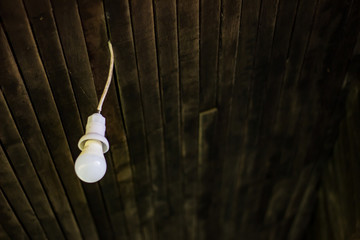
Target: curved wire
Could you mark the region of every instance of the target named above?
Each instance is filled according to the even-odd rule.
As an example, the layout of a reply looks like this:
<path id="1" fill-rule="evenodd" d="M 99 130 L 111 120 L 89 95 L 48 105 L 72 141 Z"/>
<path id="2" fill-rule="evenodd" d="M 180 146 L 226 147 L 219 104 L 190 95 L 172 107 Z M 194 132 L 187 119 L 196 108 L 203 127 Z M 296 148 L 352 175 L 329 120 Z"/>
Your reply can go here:
<path id="1" fill-rule="evenodd" d="M 108 41 L 108 45 L 110 53 L 110 64 L 109 69 L 108 76 L 103 92 L 99 101 L 97 109 L 98 113 L 100 113 L 102 109 L 102 106 L 108 91 L 112 78 L 113 73 L 114 59 L 114 55 L 112 45 L 110 41 Z"/>

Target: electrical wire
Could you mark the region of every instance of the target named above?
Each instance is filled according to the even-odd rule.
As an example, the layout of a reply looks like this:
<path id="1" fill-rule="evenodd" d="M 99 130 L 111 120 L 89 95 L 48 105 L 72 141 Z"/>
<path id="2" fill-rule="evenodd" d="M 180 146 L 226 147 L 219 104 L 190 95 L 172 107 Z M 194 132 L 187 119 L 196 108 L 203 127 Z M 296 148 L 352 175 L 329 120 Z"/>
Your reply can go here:
<path id="1" fill-rule="evenodd" d="M 100 113 L 102 109 L 102 106 L 108 91 L 112 79 L 113 73 L 114 59 L 114 55 L 112 45 L 110 41 L 108 41 L 108 45 L 110 54 L 110 64 L 108 73 L 108 77 L 102 94 L 98 104 L 97 110 L 99 114 Z"/>

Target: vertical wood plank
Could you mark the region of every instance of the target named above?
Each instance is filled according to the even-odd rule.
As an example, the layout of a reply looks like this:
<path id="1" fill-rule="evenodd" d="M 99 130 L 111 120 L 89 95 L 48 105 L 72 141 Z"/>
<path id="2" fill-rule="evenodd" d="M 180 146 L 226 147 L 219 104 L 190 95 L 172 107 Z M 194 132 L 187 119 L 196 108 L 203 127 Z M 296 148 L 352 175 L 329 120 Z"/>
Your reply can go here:
<path id="1" fill-rule="evenodd" d="M 275 131 L 279 131 L 283 127 L 280 123 L 282 119 L 288 117 L 289 114 L 294 115 L 293 119 L 297 119 L 298 109 L 293 105 L 297 103 L 291 101 L 294 95 L 295 88 L 295 84 L 300 75 L 301 70 L 305 54 L 308 47 L 308 39 L 310 38 L 315 16 L 318 1 L 300 1 L 299 4 L 295 21 L 293 28 L 293 32 L 287 56 L 287 62 L 282 84 L 282 88 L 280 91 L 280 97 L 275 126 Z M 293 132 L 295 120 L 291 120 L 286 130 L 291 133 Z"/>
<path id="2" fill-rule="evenodd" d="M 17 217 L 13 211 L 9 203 L 5 197 L 1 188 L 0 189 L 0 213 L 1 217 L 0 219 L 0 223 L 4 228 L 11 239 L 29 239 L 29 236 L 27 235 Z"/>
<path id="3" fill-rule="evenodd" d="M 202 0 L 199 11 L 200 17 L 200 84 L 200 110 L 204 111 L 216 106 L 216 101 L 217 83 L 218 77 L 218 52 L 219 46 L 220 12 L 220 0 L 213 1 L 209 2 L 209 1 Z"/>
<path id="4" fill-rule="evenodd" d="M 278 0 L 266 0 L 261 2 L 259 17 L 259 24 L 255 49 L 253 70 L 251 74 L 250 93 L 250 98 L 248 102 L 248 111 L 246 122 L 247 133 L 245 147 L 249 155 L 243 157 L 241 161 L 248 160 L 248 156 L 252 157 L 251 161 L 247 161 L 245 168 L 241 168 L 244 177 L 240 180 L 248 180 L 261 178 L 260 176 L 266 174 L 268 166 L 266 159 L 274 155 L 274 145 L 267 143 L 262 145 L 261 137 L 262 133 L 260 127 L 263 120 L 263 115 L 264 97 L 269 69 L 269 65 L 272 54 L 274 44 L 273 43 L 275 30 L 276 20 L 279 17 L 278 12 Z M 263 218 L 260 206 L 267 205 L 269 200 L 270 189 L 271 183 L 266 181 L 262 183 L 250 185 L 246 196 L 240 196 L 250 207 L 240 210 L 241 220 L 241 231 L 247 233 L 255 232 L 257 228 L 256 223 Z M 233 200 L 232 206 L 236 206 L 237 198 Z M 265 164 L 258 165 L 261 161 Z M 241 184 L 238 179 L 238 183 Z"/>
<path id="5" fill-rule="evenodd" d="M 176 0 L 168 1 L 163 1 L 155 0 L 154 5 L 156 46 L 157 52 L 159 77 L 160 81 L 164 129 L 164 137 L 166 166 L 167 196 L 169 204 L 169 209 L 163 214 L 168 216 L 161 221 L 161 231 L 159 231 L 159 239 L 183 239 L 183 203 L 182 180 L 180 148 L 180 98 L 179 75 L 178 48 L 177 17 L 176 4 Z"/>
<path id="6" fill-rule="evenodd" d="M 248 104 L 250 100 L 250 93 L 251 77 L 253 73 L 256 45 L 258 34 L 259 17 L 261 2 L 260 0 L 254 1 L 244 0 L 242 1 L 238 48 L 236 60 L 235 78 L 232 103 L 230 112 L 228 141 L 227 158 L 224 165 L 224 172 L 227 171 L 227 179 L 223 186 L 227 186 L 230 196 L 232 191 L 236 200 L 232 202 L 232 205 L 227 209 L 239 209 L 240 211 L 229 211 L 229 213 L 226 225 L 236 224 L 236 219 L 239 219 L 242 213 L 241 208 L 244 210 L 244 208 L 240 207 L 245 200 L 245 196 L 244 192 L 248 191 L 246 187 L 241 187 L 243 184 L 243 170 L 247 162 L 253 161 L 253 157 L 246 146 L 247 136 L 247 131 L 246 120 L 248 116 Z M 236 182 L 229 178 L 233 174 L 238 174 Z M 234 185 L 235 183 L 235 190 L 231 190 Z"/>
<path id="7" fill-rule="evenodd" d="M 179 63 L 181 98 L 181 152 L 184 177 L 184 203 L 185 239 L 197 239 L 196 232 L 197 227 L 196 214 L 197 209 L 196 202 L 197 170 L 198 148 L 199 100 L 199 23 L 199 1 L 177 1 L 178 32 Z"/>
<path id="8" fill-rule="evenodd" d="M 138 74 L 132 26 L 129 3 L 128 1 L 118 2 L 108 0 L 105 4 L 105 9 L 109 14 L 108 25 L 109 23 L 110 36 L 114 43 L 115 60 L 115 69 L 117 76 L 118 85 L 122 110 L 124 118 L 125 127 L 128 139 L 130 157 L 131 161 L 134 181 L 134 188 L 139 218 L 134 220 L 140 222 L 133 226 L 140 227 L 135 237 L 140 239 L 148 236 L 143 227 L 147 224 L 147 219 L 153 214 L 152 207 L 151 191 L 147 152 L 143 111 Z"/>
<path id="9" fill-rule="evenodd" d="M 229 118 L 229 113 L 231 106 L 232 91 L 235 73 L 236 63 L 236 58 L 238 47 L 238 41 L 240 20 L 242 5 L 242 0 L 223 0 L 221 3 L 221 12 L 219 44 L 218 69 L 217 99 L 219 128 L 217 130 L 217 135 L 219 150 L 219 156 L 223 155 L 226 156 L 222 163 L 218 166 L 221 173 L 218 177 L 218 184 L 216 188 L 219 193 L 212 206 L 211 221 L 211 230 L 209 235 L 219 237 L 222 235 L 223 223 L 225 211 L 225 204 L 227 193 L 225 193 L 231 189 L 228 185 L 230 174 L 226 174 L 227 164 L 231 162 L 226 154 L 227 150 L 227 145 L 226 138 L 228 130 Z"/>
<path id="10" fill-rule="evenodd" d="M 248 134 L 247 139 L 247 147 L 251 147 L 252 152 L 259 143 L 260 129 L 260 125 L 262 121 L 262 115 L 266 82 L 269 69 L 269 63 L 272 52 L 273 42 L 275 27 L 278 11 L 278 6 L 279 0 L 266 0 L 262 2 L 259 17 L 259 25 L 257 41 L 255 50 L 254 67 L 251 77 L 250 96 L 249 107 L 248 105 L 249 111 L 247 121 Z M 246 166 L 250 169 L 254 169 L 255 160 L 250 163 Z M 254 173 L 250 170 L 249 175 Z"/>
<path id="11" fill-rule="evenodd" d="M 29 235 L 34 238 L 42 239 L 46 238 L 43 228 L 40 223 L 24 193 L 22 188 L 14 172 L 4 151 L 1 145 L 0 147 L 0 175 L 2 176 L 0 179 L 0 186 L 3 191 L 3 193 L 11 203 L 14 211 L 18 217 L 20 222 L 23 224 L 24 228 Z M 0 93 L 1 110 L 3 109 L 4 99 L 1 92 Z"/>
<path id="12" fill-rule="evenodd" d="M 207 233 L 209 225 L 208 223 L 210 208 L 212 201 L 214 193 L 212 188 L 215 180 L 214 175 L 217 174 L 217 169 L 215 168 L 216 154 L 216 139 L 217 115 L 217 110 L 218 109 L 214 108 L 207 111 L 200 113 L 199 120 L 199 149 L 198 170 L 198 174 L 199 186 L 197 191 L 198 203 L 198 216 L 198 233 L 197 235 L 200 240 L 204 239 L 208 239 Z"/>
<path id="13" fill-rule="evenodd" d="M 320 1 L 314 21 L 312 33 L 310 37 L 307 50 L 302 67 L 300 76 L 295 83 L 298 92 L 293 96 L 293 100 L 297 105 L 296 107 L 300 110 L 295 116 L 299 121 L 298 126 L 294 126 L 299 133 L 303 133 L 299 137 L 299 145 L 307 144 L 313 148 L 308 153 L 314 156 L 324 149 L 316 147 L 316 140 L 322 138 L 322 142 L 326 140 L 320 136 L 328 136 L 325 129 L 332 128 L 323 125 L 323 120 L 328 118 L 327 111 L 320 112 L 316 110 L 322 107 L 320 85 L 323 81 L 322 78 L 327 70 L 326 67 L 326 60 L 327 54 L 333 50 L 333 36 L 337 34 L 340 29 L 345 18 L 348 13 L 348 4 L 345 2 L 340 2 L 328 0 Z M 302 166 L 307 164 L 307 153 L 299 149 L 296 157 L 294 161 L 294 171 L 302 168 Z M 304 130 L 313 127 L 314 131 L 305 137 Z M 320 54 L 317 50 L 321 48 L 325 49 Z M 317 79 L 314 81 L 308 81 L 308 79 Z M 310 119 L 307 121 L 301 120 L 305 118 Z M 324 126 L 321 129 L 316 126 Z"/>
<path id="14" fill-rule="evenodd" d="M 267 119 L 262 122 L 261 132 L 269 131 L 275 135 L 274 128 L 275 124 L 274 120 L 276 115 L 280 92 L 282 87 L 282 80 L 284 77 L 287 60 L 287 56 L 289 49 L 292 35 L 292 30 L 294 26 L 297 13 L 298 5 L 299 4 L 297 0 L 287 1 L 282 1 L 280 0 L 278 14 L 276 21 L 276 27 L 274 35 L 273 45 L 271 55 L 271 59 L 269 65 L 269 72 L 266 87 L 266 93 L 263 110 L 263 118 Z"/>
<path id="15" fill-rule="evenodd" d="M 151 0 L 144 1 L 132 0 L 130 2 L 131 17 L 133 28 L 134 40 L 137 63 L 144 116 L 150 168 L 152 181 L 151 180 L 152 187 L 156 189 L 153 192 L 154 211 L 155 218 L 149 215 L 148 234 L 150 238 L 156 238 L 155 226 L 154 220 L 158 220 L 163 218 L 163 209 L 167 209 L 165 175 L 165 162 L 163 125 L 161 103 L 158 73 L 154 19 L 153 12 L 153 5 Z M 161 230 L 161 225 L 156 227 Z"/>

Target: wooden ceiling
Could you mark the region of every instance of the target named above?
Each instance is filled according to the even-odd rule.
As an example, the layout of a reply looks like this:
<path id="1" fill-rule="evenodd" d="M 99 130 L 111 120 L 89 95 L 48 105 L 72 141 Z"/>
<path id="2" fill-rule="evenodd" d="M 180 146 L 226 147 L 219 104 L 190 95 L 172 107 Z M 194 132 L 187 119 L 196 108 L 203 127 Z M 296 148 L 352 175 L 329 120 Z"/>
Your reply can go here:
<path id="1" fill-rule="evenodd" d="M 231 239 L 257 240 L 304 239 L 313 217 L 321 169 L 331 155 L 338 131 L 340 119 L 344 116 L 344 100 L 349 89 L 348 67 L 359 54 L 360 1 L 351 0 L 119 0 L 0 0 L 0 222 L 0 239 L 184 239 L 188 240 Z M 98 184 L 81 183 L 74 173 L 74 161 L 79 153 L 77 142 L 84 132 L 87 117 L 94 112 L 106 80 L 109 60 L 107 40 L 113 43 L 115 55 L 115 69 L 113 81 L 103 107 L 110 149 L 106 156 L 108 168 L 106 175 Z"/>

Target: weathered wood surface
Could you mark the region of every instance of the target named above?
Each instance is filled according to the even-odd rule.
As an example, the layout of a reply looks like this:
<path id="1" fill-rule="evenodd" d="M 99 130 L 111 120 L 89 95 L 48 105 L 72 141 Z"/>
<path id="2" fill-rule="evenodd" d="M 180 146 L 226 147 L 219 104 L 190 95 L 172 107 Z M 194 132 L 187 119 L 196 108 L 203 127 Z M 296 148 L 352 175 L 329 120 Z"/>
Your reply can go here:
<path id="1" fill-rule="evenodd" d="M 44 230 L 39 221 L 32 208 L 32 207 L 22 189 L 21 185 L 18 180 L 12 167 L 2 147 L 0 147 L 0 175 L 2 176 L 0 179 L 0 186 L 4 194 L 8 200 L 12 203 L 12 207 L 14 212 L 18 217 L 23 224 L 24 229 L 28 232 L 29 235 L 35 238 L 40 239 L 45 239 L 46 237 Z M 2 107 L 4 107 L 4 99 L 1 92 L 1 96 L 0 98 Z"/>
<path id="2" fill-rule="evenodd" d="M 23 228 L 21 224 L 12 209 L 9 203 L 0 188 L 0 213 L 1 215 L 0 224 L 6 229 L 7 233 L 11 239 L 29 239 L 29 237 Z"/>
<path id="3" fill-rule="evenodd" d="M 0 239 L 9 240 L 10 240 L 10 238 L 8 234 L 6 232 L 3 226 L 0 224 Z"/>
<path id="4" fill-rule="evenodd" d="M 358 235 L 356 223 L 360 216 L 356 202 L 360 193 L 357 189 L 357 110 L 358 95 L 359 43 L 355 46 L 360 28 L 360 2 L 353 0 L 342 1 L 332 0 L 217 0 L 213 1 L 113 0 L 60 0 L 12 1 L 0 0 L 0 174 L 1 221 L 0 238 L 75 239 L 257 239 L 345 239 Z M 88 116 L 94 112 L 106 81 L 109 62 L 108 39 L 112 42 L 115 54 L 115 72 L 101 113 L 106 117 L 107 135 L 111 150 L 105 155 L 108 168 L 105 178 L 95 184 L 81 183 L 74 173 L 73 164 L 79 153 L 77 142 L 83 133 Z M 333 160 L 329 161 L 337 135 L 340 118 L 343 118 Z M 350 93 L 346 118 L 344 108 L 348 89 Z M 320 204 L 314 215 L 317 197 Z M 313 224 L 315 231 L 306 231 Z"/>
<path id="5" fill-rule="evenodd" d="M 180 101 L 181 116 L 180 131 L 180 139 L 183 177 L 184 209 L 184 239 L 197 239 L 197 205 L 196 201 L 197 181 L 197 165 L 198 153 L 199 97 L 199 4 L 198 0 L 177 1 L 178 33 L 178 47 L 180 92 L 181 96 Z"/>
<path id="6" fill-rule="evenodd" d="M 177 17 L 176 4 L 176 0 L 166 1 L 155 0 L 153 3 L 154 13 L 156 43 L 158 66 L 158 71 L 160 86 L 164 139 L 165 166 L 166 168 L 165 180 L 167 196 L 167 208 L 163 209 L 161 224 L 159 231 L 159 239 L 182 239 L 184 226 L 183 217 L 183 203 L 182 180 L 181 158 L 180 151 L 180 97 L 179 74 Z"/>

